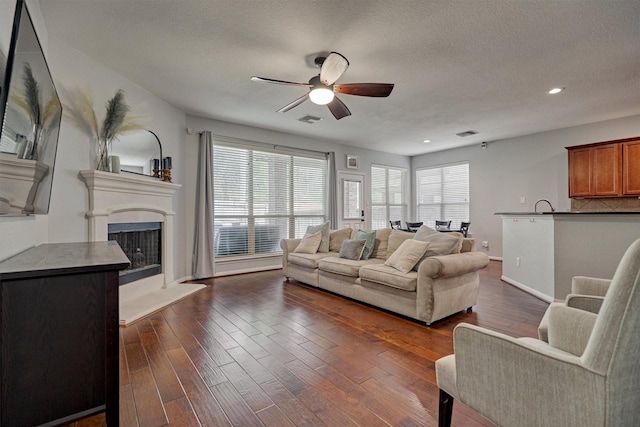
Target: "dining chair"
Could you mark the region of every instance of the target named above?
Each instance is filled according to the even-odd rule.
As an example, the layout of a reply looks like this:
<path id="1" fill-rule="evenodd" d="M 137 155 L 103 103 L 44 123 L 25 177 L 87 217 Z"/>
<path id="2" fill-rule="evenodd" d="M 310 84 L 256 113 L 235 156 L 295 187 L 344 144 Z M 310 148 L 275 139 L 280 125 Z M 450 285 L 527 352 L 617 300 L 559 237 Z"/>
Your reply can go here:
<path id="1" fill-rule="evenodd" d="M 395 230 L 401 230 L 401 220 L 396 220 L 398 221 L 389 221 L 390 223 L 391 228 Z"/>
<path id="2" fill-rule="evenodd" d="M 416 232 L 419 228 L 419 227 L 423 225 L 423 222 L 406 222 L 407 227 L 407 231 L 414 232 Z"/>
<path id="3" fill-rule="evenodd" d="M 436 220 L 435 223 L 436 229 L 443 228 L 450 228 L 451 222 L 453 222 L 449 220 L 449 221 Z"/>
<path id="4" fill-rule="evenodd" d="M 468 232 L 470 224 L 470 222 L 461 222 L 460 227 L 458 231 L 465 237 L 467 237 Z"/>

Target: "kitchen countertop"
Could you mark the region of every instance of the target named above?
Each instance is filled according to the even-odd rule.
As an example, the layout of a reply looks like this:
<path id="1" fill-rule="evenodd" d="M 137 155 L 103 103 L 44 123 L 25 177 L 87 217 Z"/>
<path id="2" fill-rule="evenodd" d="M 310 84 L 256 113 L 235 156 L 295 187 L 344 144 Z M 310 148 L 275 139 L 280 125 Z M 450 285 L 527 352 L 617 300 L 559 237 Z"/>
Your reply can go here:
<path id="1" fill-rule="evenodd" d="M 554 212 L 497 212 L 493 215 L 520 215 L 524 216 L 539 215 L 636 215 L 640 214 L 640 212 L 636 211 L 626 211 L 596 212 L 584 212 L 562 211 L 558 211 Z"/>

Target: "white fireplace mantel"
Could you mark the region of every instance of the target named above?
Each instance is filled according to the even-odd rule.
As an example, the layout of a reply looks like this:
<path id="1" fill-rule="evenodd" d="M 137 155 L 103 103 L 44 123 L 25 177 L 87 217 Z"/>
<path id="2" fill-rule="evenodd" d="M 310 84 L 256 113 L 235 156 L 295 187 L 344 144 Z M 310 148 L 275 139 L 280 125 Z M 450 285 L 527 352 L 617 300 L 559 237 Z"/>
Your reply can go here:
<path id="1" fill-rule="evenodd" d="M 174 258 L 173 239 L 173 195 L 182 185 L 162 181 L 156 178 L 126 173 L 119 174 L 94 170 L 83 170 L 78 173 L 89 190 L 89 208 L 86 214 L 89 225 L 89 241 L 108 241 L 108 225 L 118 223 L 145 222 L 162 222 L 162 274 L 143 279 L 120 287 L 120 300 L 121 324 L 125 324 L 161 307 L 184 295 L 190 288 L 186 285 L 167 289 L 174 284 L 173 262 Z M 136 313 L 123 321 L 123 312 L 128 312 L 130 306 L 135 306 Z M 148 307 L 147 303 L 154 300 L 163 301 Z M 158 292 L 161 288 L 165 292 Z"/>
<path id="2" fill-rule="evenodd" d="M 6 213 L 12 214 L 17 213 L 33 213 L 33 204 L 36 194 L 38 186 L 43 179 L 49 172 L 49 166 L 41 162 L 33 160 L 19 159 L 2 155 L 0 158 L 0 211 Z"/>
<path id="3" fill-rule="evenodd" d="M 89 241 L 108 241 L 108 224 L 132 222 L 163 222 L 162 243 L 162 252 L 164 280 L 163 285 L 173 281 L 173 217 L 175 213 L 173 209 L 173 195 L 182 185 L 162 181 L 156 178 L 132 174 L 119 174 L 95 170 L 82 170 L 79 174 L 89 190 L 89 209 L 86 213 L 89 223 Z"/>

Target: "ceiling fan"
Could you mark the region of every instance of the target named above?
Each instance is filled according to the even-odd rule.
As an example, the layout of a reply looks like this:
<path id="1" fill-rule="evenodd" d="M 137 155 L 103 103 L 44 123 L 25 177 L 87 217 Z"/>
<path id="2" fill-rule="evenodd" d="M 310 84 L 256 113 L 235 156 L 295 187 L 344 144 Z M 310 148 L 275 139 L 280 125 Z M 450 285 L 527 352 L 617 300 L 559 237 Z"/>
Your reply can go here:
<path id="1" fill-rule="evenodd" d="M 300 86 L 309 88 L 309 92 L 281 108 L 276 112 L 286 112 L 301 104 L 309 98 L 313 102 L 319 105 L 326 105 L 337 120 L 352 114 L 345 104 L 334 93 L 372 97 L 388 97 L 395 84 L 381 83 L 357 83 L 335 84 L 349 66 L 348 60 L 338 52 L 331 52 L 326 57 L 322 56 L 315 58 L 315 64 L 320 70 L 320 74 L 311 78 L 308 83 L 300 83 L 278 80 L 255 76 L 251 77 L 252 81 L 286 85 Z"/>

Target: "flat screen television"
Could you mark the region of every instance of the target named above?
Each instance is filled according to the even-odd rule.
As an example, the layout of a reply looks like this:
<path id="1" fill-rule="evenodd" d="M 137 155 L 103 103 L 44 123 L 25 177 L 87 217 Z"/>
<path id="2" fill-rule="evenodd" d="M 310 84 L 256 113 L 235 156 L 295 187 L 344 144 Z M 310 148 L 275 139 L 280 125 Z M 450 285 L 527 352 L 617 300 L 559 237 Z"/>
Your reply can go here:
<path id="1" fill-rule="evenodd" d="M 6 56 L 6 68 L 2 85 L 0 89 L 0 116 L 3 120 L 0 124 L 0 216 L 39 214 L 47 214 L 49 210 L 51 192 L 62 111 L 62 107 L 47 63 L 27 6 L 24 0 L 17 0 L 9 51 Z"/>

